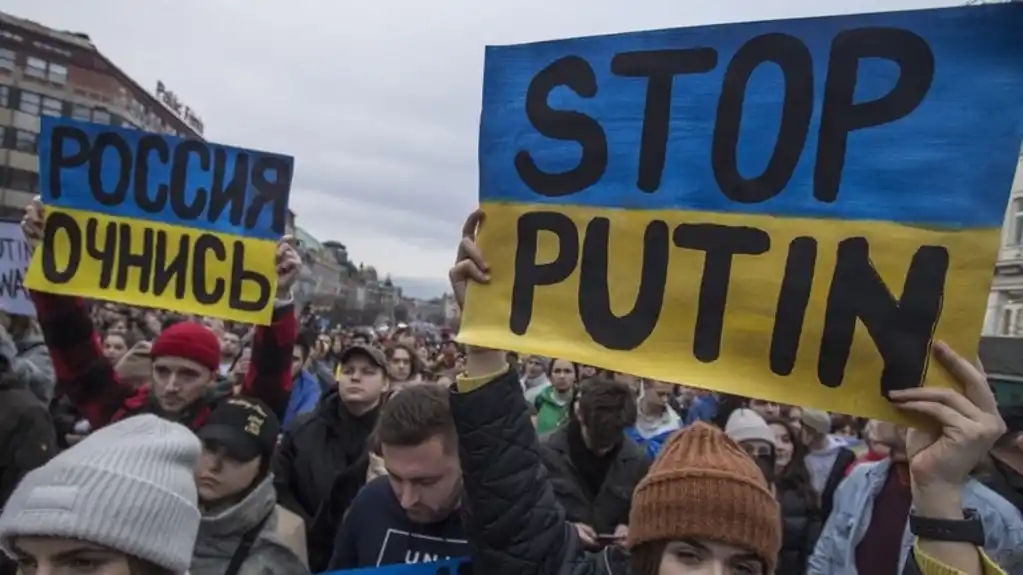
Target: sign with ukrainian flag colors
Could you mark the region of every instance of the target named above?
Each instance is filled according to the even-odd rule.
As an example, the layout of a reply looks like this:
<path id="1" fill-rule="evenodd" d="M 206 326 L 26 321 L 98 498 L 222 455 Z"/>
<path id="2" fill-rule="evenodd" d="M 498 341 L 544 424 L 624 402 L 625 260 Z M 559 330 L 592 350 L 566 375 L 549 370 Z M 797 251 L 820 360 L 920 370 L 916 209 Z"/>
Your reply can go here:
<path id="1" fill-rule="evenodd" d="M 293 168 L 292 157 L 218 145 L 198 140 L 43 116 L 39 147 L 41 196 L 46 209 L 44 236 L 31 261 L 26 284 L 36 290 L 166 309 L 264 325 L 271 322 L 276 286 L 276 243 L 284 234 Z"/>
<path id="2" fill-rule="evenodd" d="M 449 559 L 432 562 L 384 565 L 379 567 L 365 568 L 329 572 L 321 575 L 459 575 L 471 573 L 471 562 L 467 559 L 461 559 Z"/>
<path id="3" fill-rule="evenodd" d="M 1004 215 L 1020 148 L 1023 103 L 1023 3 L 725 25 L 573 39 L 487 49 L 479 146 L 480 202 L 487 215 L 478 240 L 491 268 L 492 283 L 470 288 L 459 339 L 470 344 L 559 357 L 654 379 L 869 417 L 901 419 L 883 397 L 892 390 L 922 385 L 952 386 L 950 375 L 929 365 L 931 343 L 938 337 L 969 357 L 977 348 Z"/>

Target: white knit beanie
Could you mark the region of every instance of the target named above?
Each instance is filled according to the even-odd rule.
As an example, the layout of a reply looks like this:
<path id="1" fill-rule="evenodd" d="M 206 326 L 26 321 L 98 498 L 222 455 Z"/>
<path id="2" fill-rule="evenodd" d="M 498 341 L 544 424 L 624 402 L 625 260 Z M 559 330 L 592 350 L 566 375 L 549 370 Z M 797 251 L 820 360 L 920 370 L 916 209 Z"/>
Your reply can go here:
<path id="1" fill-rule="evenodd" d="M 725 433 L 734 441 L 738 443 L 751 440 L 758 440 L 766 442 L 773 446 L 777 447 L 774 433 L 760 414 L 750 409 L 736 409 L 729 417 L 726 424 Z"/>
<path id="2" fill-rule="evenodd" d="M 0 548 L 11 556 L 16 538 L 30 536 L 77 539 L 106 547 L 179 573 L 188 572 L 200 522 L 194 473 L 201 451 L 201 443 L 187 427 L 149 415 L 139 415 L 99 429 L 70 449 L 59 454 L 43 466 L 27 474 L 10 497 L 0 516 Z"/>

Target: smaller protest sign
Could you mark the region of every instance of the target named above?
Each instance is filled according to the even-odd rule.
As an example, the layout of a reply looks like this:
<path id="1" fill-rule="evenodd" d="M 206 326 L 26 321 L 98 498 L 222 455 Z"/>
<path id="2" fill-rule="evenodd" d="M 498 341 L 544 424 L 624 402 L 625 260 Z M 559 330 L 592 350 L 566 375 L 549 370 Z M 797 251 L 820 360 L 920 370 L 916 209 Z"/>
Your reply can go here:
<path id="1" fill-rule="evenodd" d="M 320 575 L 452 575 L 468 575 L 471 571 L 471 564 L 469 560 L 463 558 L 445 560 L 427 563 L 397 564 L 378 567 L 329 572 Z"/>
<path id="2" fill-rule="evenodd" d="M 277 280 L 275 269 L 276 243 L 284 233 L 293 167 L 293 158 L 188 139 L 46 116 L 42 121 L 40 140 L 40 185 L 47 214 L 43 241 L 29 269 L 28 284 L 32 289 L 160 308 L 259 324 L 270 323 Z"/>
<path id="3" fill-rule="evenodd" d="M 35 316 L 35 308 L 28 296 L 24 283 L 25 274 L 31 258 L 31 249 L 25 240 L 19 224 L 15 222 L 0 222 L 0 310 L 11 314 Z"/>

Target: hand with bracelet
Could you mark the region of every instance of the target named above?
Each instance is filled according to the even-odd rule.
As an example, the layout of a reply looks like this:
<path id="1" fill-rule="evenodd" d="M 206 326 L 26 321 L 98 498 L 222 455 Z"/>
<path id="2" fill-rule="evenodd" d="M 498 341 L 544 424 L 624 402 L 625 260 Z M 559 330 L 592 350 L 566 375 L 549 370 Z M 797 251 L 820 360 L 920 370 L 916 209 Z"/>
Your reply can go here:
<path id="1" fill-rule="evenodd" d="M 911 478 L 913 509 L 910 519 L 910 529 L 919 539 L 918 550 L 927 556 L 967 574 L 982 573 L 982 563 L 978 548 L 984 545 L 984 530 L 979 518 L 963 507 L 963 489 L 971 472 L 986 455 L 1005 431 L 1005 424 L 998 412 L 996 401 L 981 367 L 966 360 L 942 342 L 935 342 L 933 352 L 938 362 L 962 384 L 963 392 L 942 388 L 917 388 L 891 392 L 890 398 L 894 406 L 901 410 L 927 416 L 941 426 L 930 430 L 912 429 L 907 431 L 906 446 Z"/>

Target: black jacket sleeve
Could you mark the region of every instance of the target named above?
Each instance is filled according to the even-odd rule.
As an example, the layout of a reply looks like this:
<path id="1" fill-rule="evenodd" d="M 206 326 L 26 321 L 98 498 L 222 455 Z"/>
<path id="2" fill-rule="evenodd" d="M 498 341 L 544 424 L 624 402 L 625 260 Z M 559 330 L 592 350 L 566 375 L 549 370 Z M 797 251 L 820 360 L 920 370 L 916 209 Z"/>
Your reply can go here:
<path id="1" fill-rule="evenodd" d="M 311 523 L 311 518 L 309 514 L 298 501 L 293 491 L 293 476 L 294 459 L 296 455 L 296 450 L 293 433 L 284 433 L 277 451 L 272 461 L 272 470 L 274 477 L 274 485 L 278 504 L 299 515 L 308 527 Z"/>
<path id="2" fill-rule="evenodd" d="M 450 403 L 457 430 L 465 493 L 464 518 L 472 552 L 473 572 L 491 575 L 556 575 L 573 572 L 576 556 L 581 553 L 575 529 L 566 522 L 564 513 L 555 498 L 540 459 L 537 435 L 530 421 L 526 402 L 514 372 L 509 371 L 495 380 L 469 392 L 452 394 Z"/>

